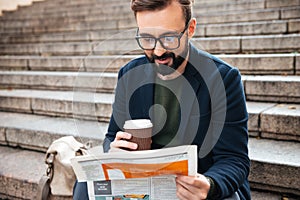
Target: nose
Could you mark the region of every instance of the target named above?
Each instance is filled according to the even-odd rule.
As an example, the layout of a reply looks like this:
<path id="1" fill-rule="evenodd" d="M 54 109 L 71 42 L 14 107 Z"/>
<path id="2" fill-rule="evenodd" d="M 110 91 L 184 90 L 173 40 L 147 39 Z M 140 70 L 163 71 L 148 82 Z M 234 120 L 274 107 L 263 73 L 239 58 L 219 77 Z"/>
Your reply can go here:
<path id="1" fill-rule="evenodd" d="M 153 53 L 157 56 L 162 56 L 166 51 L 167 50 L 163 47 L 162 46 L 159 41 L 157 41 L 155 49 L 153 50 L 154 52 Z"/>

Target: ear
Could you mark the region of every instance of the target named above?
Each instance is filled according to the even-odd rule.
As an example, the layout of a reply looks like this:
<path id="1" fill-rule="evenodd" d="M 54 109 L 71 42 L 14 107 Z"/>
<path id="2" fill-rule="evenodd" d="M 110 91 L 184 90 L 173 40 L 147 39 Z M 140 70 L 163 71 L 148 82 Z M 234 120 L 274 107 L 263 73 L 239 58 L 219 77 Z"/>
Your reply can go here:
<path id="1" fill-rule="evenodd" d="M 190 21 L 188 29 L 188 37 L 191 38 L 192 38 L 196 30 L 197 23 L 196 18 L 192 18 Z"/>

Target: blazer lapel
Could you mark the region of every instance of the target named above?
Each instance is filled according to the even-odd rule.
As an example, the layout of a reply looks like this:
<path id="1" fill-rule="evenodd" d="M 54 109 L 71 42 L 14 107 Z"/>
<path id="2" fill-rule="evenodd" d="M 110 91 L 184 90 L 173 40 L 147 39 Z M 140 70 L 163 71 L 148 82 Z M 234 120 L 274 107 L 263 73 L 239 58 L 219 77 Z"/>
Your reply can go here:
<path id="1" fill-rule="evenodd" d="M 201 85 L 201 79 L 197 78 L 197 76 L 200 76 L 199 72 L 195 69 L 199 67 L 194 65 L 198 65 L 201 63 L 199 59 L 196 55 L 197 55 L 197 50 L 191 45 L 190 52 L 190 58 L 184 73 L 183 75 L 184 81 L 180 102 L 181 110 L 181 120 L 180 124 L 179 129 L 175 138 L 170 142 L 168 146 L 173 146 L 187 144 L 192 144 L 194 137 L 197 134 L 198 124 L 193 125 L 193 127 L 187 127 L 191 116 L 192 109 L 196 107 L 199 109 L 197 97 L 198 91 Z M 193 131 L 186 134 L 187 130 Z M 200 62 L 194 62 L 197 58 Z M 200 110 L 198 111 L 199 115 L 200 115 Z M 192 105 L 196 105 L 195 107 Z"/>

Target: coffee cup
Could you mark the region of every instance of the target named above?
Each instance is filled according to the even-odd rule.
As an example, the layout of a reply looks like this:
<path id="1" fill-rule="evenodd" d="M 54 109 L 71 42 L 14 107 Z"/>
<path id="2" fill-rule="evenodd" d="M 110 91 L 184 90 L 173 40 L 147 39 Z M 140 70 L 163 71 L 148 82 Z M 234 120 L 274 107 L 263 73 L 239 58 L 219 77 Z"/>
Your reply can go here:
<path id="1" fill-rule="evenodd" d="M 129 141 L 137 144 L 138 146 L 139 147 L 135 150 L 150 150 L 151 148 L 151 144 L 152 128 L 153 126 L 150 120 L 146 119 L 137 119 L 133 120 L 129 120 L 125 121 L 125 123 L 123 127 L 125 132 L 130 133 L 132 136 L 130 140 L 127 141 Z"/>

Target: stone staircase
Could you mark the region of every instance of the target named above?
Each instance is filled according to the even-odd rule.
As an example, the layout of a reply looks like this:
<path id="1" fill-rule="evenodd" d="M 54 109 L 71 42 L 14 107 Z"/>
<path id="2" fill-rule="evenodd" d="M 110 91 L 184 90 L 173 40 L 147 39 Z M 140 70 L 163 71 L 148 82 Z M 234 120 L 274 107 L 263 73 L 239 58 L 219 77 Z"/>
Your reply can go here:
<path id="1" fill-rule="evenodd" d="M 119 68 L 130 60 L 142 54 L 133 38 L 136 24 L 129 7 L 129 0 L 47 0 L 42 2 L 35 2 L 30 6 L 22 6 L 16 11 L 5 12 L 0 19 L 0 150 L 1 157 L 0 166 L 0 199 L 35 199 L 38 180 L 45 171 L 44 160 L 44 153 L 53 140 L 65 135 L 73 135 L 82 142 L 92 141 L 96 145 L 100 145 L 104 137 L 111 112 L 111 107 L 114 97 L 114 89 Z M 198 21 L 198 28 L 193 43 L 202 49 L 216 55 L 230 64 L 239 68 L 242 74 L 247 101 L 249 116 L 249 152 L 252 163 L 250 177 L 253 199 L 299 199 L 300 195 L 300 63 L 300 0 L 197 0 L 194 9 L 194 14 Z"/>

